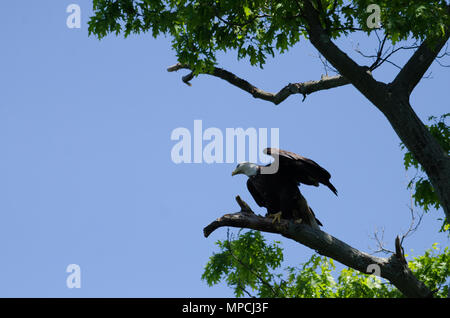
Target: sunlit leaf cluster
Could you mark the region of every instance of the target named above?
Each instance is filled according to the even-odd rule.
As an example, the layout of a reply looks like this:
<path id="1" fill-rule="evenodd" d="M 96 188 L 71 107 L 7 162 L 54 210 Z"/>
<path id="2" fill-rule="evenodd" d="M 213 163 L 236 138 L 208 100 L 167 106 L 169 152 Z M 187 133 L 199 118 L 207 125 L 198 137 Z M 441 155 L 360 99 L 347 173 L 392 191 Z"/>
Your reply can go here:
<path id="1" fill-rule="evenodd" d="M 235 51 L 239 59 L 246 58 L 253 65 L 262 66 L 266 61 L 267 57 L 287 51 L 302 39 L 308 37 L 308 25 L 304 17 L 304 4 L 306 0 L 244 0 L 240 1 L 230 0 L 93 0 L 94 15 L 89 20 L 89 33 L 101 39 L 111 33 L 127 35 L 150 31 L 154 37 L 162 35 L 170 36 L 173 48 L 177 55 L 179 62 L 187 64 L 197 72 L 215 65 L 218 52 Z M 319 12 L 320 22 L 332 39 L 358 31 L 373 32 L 373 28 L 368 27 L 367 20 L 371 13 L 367 8 L 369 4 L 378 4 L 380 8 L 380 19 L 382 27 L 393 43 L 410 38 L 420 39 L 441 37 L 450 23 L 449 7 L 446 1 L 414 0 L 356 0 L 352 1 L 334 0 L 312 0 L 313 7 Z"/>

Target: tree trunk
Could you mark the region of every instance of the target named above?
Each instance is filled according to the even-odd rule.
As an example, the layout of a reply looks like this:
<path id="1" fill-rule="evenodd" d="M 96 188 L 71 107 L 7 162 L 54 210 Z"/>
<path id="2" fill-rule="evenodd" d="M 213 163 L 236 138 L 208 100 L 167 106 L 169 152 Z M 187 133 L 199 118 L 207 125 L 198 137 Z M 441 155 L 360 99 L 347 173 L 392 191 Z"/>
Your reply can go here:
<path id="1" fill-rule="evenodd" d="M 417 116 L 410 104 L 408 95 L 404 94 L 400 89 L 393 89 L 392 94 L 388 88 L 388 99 L 381 105 L 377 105 L 386 117 L 401 140 L 419 162 L 424 169 L 430 180 L 439 198 L 447 219 L 450 220 L 450 158 L 443 150 L 438 142 L 431 134 L 427 128 Z"/>

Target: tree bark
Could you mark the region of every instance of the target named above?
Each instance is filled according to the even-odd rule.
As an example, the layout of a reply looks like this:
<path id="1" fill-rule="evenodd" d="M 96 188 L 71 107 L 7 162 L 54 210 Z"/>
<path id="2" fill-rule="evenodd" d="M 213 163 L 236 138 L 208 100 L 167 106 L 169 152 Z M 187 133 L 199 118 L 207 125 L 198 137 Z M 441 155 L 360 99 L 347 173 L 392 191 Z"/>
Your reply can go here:
<path id="1" fill-rule="evenodd" d="M 438 142 L 431 134 L 427 128 L 417 116 L 409 102 L 409 97 L 395 91 L 389 100 L 379 108 L 389 121 L 391 125 L 401 140 L 421 165 L 424 169 L 437 194 L 447 219 L 450 220 L 450 158 L 443 150 Z"/>

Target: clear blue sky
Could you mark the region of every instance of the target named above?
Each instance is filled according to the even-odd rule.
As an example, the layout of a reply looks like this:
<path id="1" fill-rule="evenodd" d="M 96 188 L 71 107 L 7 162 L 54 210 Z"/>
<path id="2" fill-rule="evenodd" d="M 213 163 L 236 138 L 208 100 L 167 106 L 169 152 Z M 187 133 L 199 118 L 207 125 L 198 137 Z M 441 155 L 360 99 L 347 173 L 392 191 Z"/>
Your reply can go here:
<path id="1" fill-rule="evenodd" d="M 385 118 L 351 86 L 343 87 L 310 95 L 302 104 L 300 96 L 294 96 L 278 106 L 256 99 L 221 80 L 205 76 L 194 79 L 190 88 L 180 81 L 185 72 L 169 73 L 165 69 L 177 61 L 170 47 L 170 39 L 153 39 L 148 34 L 126 38 L 110 36 L 101 41 L 88 37 L 87 22 L 91 12 L 92 1 L 2 1 L 0 5 L 0 25 L 2 44 L 0 55 L 0 260 L 0 297 L 232 297 L 232 292 L 225 284 L 210 288 L 200 278 L 204 266 L 216 248 L 215 241 L 226 237 L 226 229 L 217 230 L 206 240 L 202 233 L 203 227 L 226 212 L 236 211 L 235 195 L 240 194 L 257 212 L 262 213 L 248 194 L 243 176 L 230 177 L 235 164 L 173 164 L 170 154 L 175 142 L 169 138 L 176 127 L 185 127 L 192 131 L 195 118 L 202 120 L 204 128 L 280 128 L 280 147 L 314 159 L 331 172 L 340 197 L 336 197 L 326 188 L 302 187 L 303 192 L 324 226 L 324 230 L 355 247 L 369 252 L 377 246 L 370 238 L 377 228 L 384 228 L 387 247 L 392 249 L 395 236 L 404 232 L 409 224 L 410 193 L 405 189 L 408 179 L 403 167 L 399 140 Z M 220 64 L 265 90 L 276 91 L 288 83 L 318 79 L 324 71 L 315 49 L 306 40 L 286 54 L 268 62 L 263 70 L 249 67 L 245 61 L 237 62 L 234 54 L 220 57 Z M 432 64 L 432 78 L 422 81 L 412 96 L 412 104 L 422 119 L 449 111 L 448 88 L 450 77 L 448 70 Z M 443 211 L 433 211 L 425 216 L 418 232 L 405 241 L 405 251 L 418 256 L 435 241 L 447 247 L 448 238 L 438 232 Z M 312 253 L 309 249 L 276 235 L 266 235 L 268 240 L 280 239 L 285 250 L 286 265 L 294 265 L 307 260 Z M 72 3 L 80 4 L 82 11 L 82 29 L 68 29 L 66 7 Z M 81 289 L 66 288 L 66 267 L 73 262 L 81 267 Z M 352 50 L 358 44 L 371 53 L 377 44 L 362 37 L 338 42 L 354 57 Z M 374 76 L 384 80 L 393 79 L 396 69 L 389 67 Z"/>

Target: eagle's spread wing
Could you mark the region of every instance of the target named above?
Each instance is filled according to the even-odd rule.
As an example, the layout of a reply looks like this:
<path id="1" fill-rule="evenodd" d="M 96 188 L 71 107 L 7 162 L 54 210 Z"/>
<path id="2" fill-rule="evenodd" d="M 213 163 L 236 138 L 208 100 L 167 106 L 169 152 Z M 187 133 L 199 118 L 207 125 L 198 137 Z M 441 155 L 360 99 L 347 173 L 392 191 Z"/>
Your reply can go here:
<path id="1" fill-rule="evenodd" d="M 291 152 L 274 148 L 267 148 L 263 150 L 265 154 L 270 155 L 279 161 L 279 173 L 284 175 L 286 177 L 294 179 L 296 182 L 305 184 L 318 186 L 321 183 L 329 187 L 331 191 L 337 195 L 337 189 L 331 184 L 329 180 L 331 176 L 330 173 L 314 161 L 310 159 Z"/>

